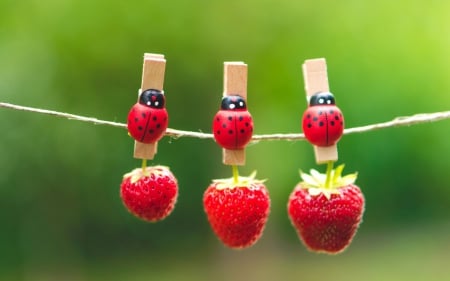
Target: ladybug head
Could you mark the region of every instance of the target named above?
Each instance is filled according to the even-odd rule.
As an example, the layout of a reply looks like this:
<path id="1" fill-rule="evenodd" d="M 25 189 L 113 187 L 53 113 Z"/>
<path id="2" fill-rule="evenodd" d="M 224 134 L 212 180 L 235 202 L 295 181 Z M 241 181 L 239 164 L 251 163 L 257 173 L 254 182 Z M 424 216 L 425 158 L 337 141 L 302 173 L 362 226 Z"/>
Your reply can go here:
<path id="1" fill-rule="evenodd" d="M 335 104 L 335 100 L 334 95 L 328 92 L 319 92 L 321 93 L 317 93 L 312 96 L 311 97 L 309 103 L 310 106 L 321 105 L 333 105 Z"/>
<path id="2" fill-rule="evenodd" d="M 140 104 L 153 108 L 164 108 L 165 104 L 165 98 L 163 92 L 158 90 L 152 89 L 147 89 L 140 94 L 139 101 Z"/>
<path id="3" fill-rule="evenodd" d="M 221 104 L 221 109 L 224 110 L 234 110 L 238 109 L 245 110 L 246 108 L 246 103 L 244 99 L 241 96 L 237 95 L 229 95 L 231 96 L 227 96 L 223 97 Z"/>

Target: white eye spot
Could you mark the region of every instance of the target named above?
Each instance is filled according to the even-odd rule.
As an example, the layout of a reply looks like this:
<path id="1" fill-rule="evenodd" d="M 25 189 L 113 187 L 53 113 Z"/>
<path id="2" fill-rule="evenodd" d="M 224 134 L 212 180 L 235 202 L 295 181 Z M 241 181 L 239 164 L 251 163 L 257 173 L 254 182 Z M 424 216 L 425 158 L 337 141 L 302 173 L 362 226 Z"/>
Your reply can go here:
<path id="1" fill-rule="evenodd" d="M 159 102 L 157 100 L 154 105 L 157 106 L 159 105 Z"/>
<path id="2" fill-rule="evenodd" d="M 235 108 L 235 104 L 230 104 L 229 107 L 230 109 L 234 109 Z"/>
<path id="3" fill-rule="evenodd" d="M 148 100 L 146 104 L 149 106 L 151 105 L 151 102 L 149 101 Z"/>
<path id="4" fill-rule="evenodd" d="M 325 100 L 322 98 L 321 97 L 318 101 L 319 104 L 324 104 Z"/>
<path id="5" fill-rule="evenodd" d="M 239 104 L 240 107 L 243 107 L 244 105 L 243 101 L 240 101 Z"/>
<path id="6" fill-rule="evenodd" d="M 331 104 L 331 100 L 327 100 L 327 104 Z"/>

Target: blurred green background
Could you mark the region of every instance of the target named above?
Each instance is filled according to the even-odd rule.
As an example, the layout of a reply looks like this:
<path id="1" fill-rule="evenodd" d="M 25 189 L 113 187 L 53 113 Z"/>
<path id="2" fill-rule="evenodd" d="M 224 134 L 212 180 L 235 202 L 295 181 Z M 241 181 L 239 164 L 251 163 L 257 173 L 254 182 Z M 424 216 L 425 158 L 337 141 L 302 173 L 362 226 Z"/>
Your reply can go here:
<path id="1" fill-rule="evenodd" d="M 360 280 L 450 280 L 450 224 L 449 121 L 389 129 L 345 136 L 339 143 L 340 163 L 345 163 L 347 172 L 359 171 L 358 183 L 367 198 L 364 221 L 350 248 L 339 256 L 310 254 L 299 241 L 287 217 L 286 206 L 288 195 L 299 180 L 298 170 L 325 169 L 315 164 L 312 147 L 308 142 L 267 141 L 247 147 L 247 163 L 240 174 L 247 174 L 256 169 L 260 178 L 266 178 L 272 201 L 271 214 L 263 237 L 254 247 L 241 251 L 228 250 L 213 236 L 203 212 L 202 194 L 212 179 L 231 176 L 230 168 L 221 164 L 221 150 L 213 141 L 187 138 L 160 140 L 158 155 L 152 163 L 170 166 L 179 181 L 180 194 L 174 213 L 163 222 L 149 225 L 134 218 L 124 208 L 119 197 L 119 186 L 123 174 L 140 165 L 132 156 L 133 144 L 125 130 L 0 108 L 0 262 L 0 280 Z M 360 1 L 288 0 L 168 1 L 0 0 L 0 101 L 67 112 L 124 123 L 140 84 L 143 52 L 164 53 L 167 59 L 165 86 L 171 128 L 210 132 L 212 117 L 218 109 L 222 90 L 223 62 L 241 60 L 249 65 L 248 89 L 249 107 L 255 121 L 255 134 L 299 133 L 301 116 L 306 106 L 301 66 L 305 59 L 323 57 L 327 58 L 330 87 L 345 115 L 347 128 L 390 120 L 396 116 L 450 110 L 450 2 L 443 0 Z"/>

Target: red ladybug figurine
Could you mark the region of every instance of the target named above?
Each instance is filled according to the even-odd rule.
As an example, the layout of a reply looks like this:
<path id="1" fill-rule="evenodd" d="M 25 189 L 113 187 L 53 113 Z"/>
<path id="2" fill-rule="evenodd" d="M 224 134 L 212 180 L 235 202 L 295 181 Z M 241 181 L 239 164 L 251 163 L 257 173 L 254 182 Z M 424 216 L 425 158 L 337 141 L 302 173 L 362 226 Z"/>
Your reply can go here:
<path id="1" fill-rule="evenodd" d="M 341 138 L 344 127 L 344 118 L 339 108 L 335 104 L 334 96 L 328 92 L 322 92 L 311 96 L 308 109 L 304 112 L 302 122 L 303 131 L 308 141 L 314 145 L 324 147 L 334 145 Z"/>
<path id="2" fill-rule="evenodd" d="M 132 107 L 128 115 L 127 125 L 129 133 L 136 141 L 144 143 L 153 143 L 162 138 L 168 126 L 168 114 L 165 108 L 165 97 L 162 91 L 151 89 L 147 89 L 142 92 L 139 97 L 139 101 Z"/>
<path id="3" fill-rule="evenodd" d="M 231 150 L 243 149 L 245 146 L 251 139 L 253 131 L 253 121 L 251 115 L 247 109 L 245 100 L 240 95 L 231 95 L 223 97 L 220 110 L 216 114 L 212 123 L 214 137 L 217 143 L 224 148 Z"/>

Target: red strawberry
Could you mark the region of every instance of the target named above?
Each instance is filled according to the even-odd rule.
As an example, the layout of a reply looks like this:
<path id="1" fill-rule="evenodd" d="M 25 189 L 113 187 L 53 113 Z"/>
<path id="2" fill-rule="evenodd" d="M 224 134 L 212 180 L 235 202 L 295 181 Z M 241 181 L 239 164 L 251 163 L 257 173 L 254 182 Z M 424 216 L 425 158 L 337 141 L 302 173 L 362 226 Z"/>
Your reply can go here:
<path id="1" fill-rule="evenodd" d="M 208 220 L 214 232 L 225 245 L 231 248 L 244 248 L 252 246 L 261 236 L 270 212 L 270 200 L 268 191 L 262 181 L 254 180 L 254 174 L 249 177 L 239 177 L 239 180 L 235 182 L 234 178 L 219 180 L 214 180 L 204 193 L 203 199 L 204 209 L 207 215 Z"/>
<path id="2" fill-rule="evenodd" d="M 334 254 L 341 252 L 349 245 L 353 238 L 362 219 L 364 208 L 364 198 L 358 186 L 353 184 L 356 178 L 356 174 L 351 174 L 341 178 L 341 175 L 344 165 L 341 165 L 334 170 L 330 170 L 330 179 L 328 185 L 326 183 L 326 175 L 321 174 L 314 170 L 311 170 L 311 175 L 301 173 L 301 176 L 304 181 L 299 183 L 291 193 L 288 204 L 288 214 L 293 225 L 296 229 L 299 237 L 310 251 Z"/>
<path id="3" fill-rule="evenodd" d="M 120 189 L 120 195 L 125 206 L 135 216 L 149 222 L 155 222 L 163 219 L 169 215 L 172 211 L 176 202 L 178 193 L 178 187 L 177 180 L 171 172 L 168 167 L 160 166 L 146 167 L 144 173 L 141 168 L 135 169 L 129 173 L 125 174 Z"/>

